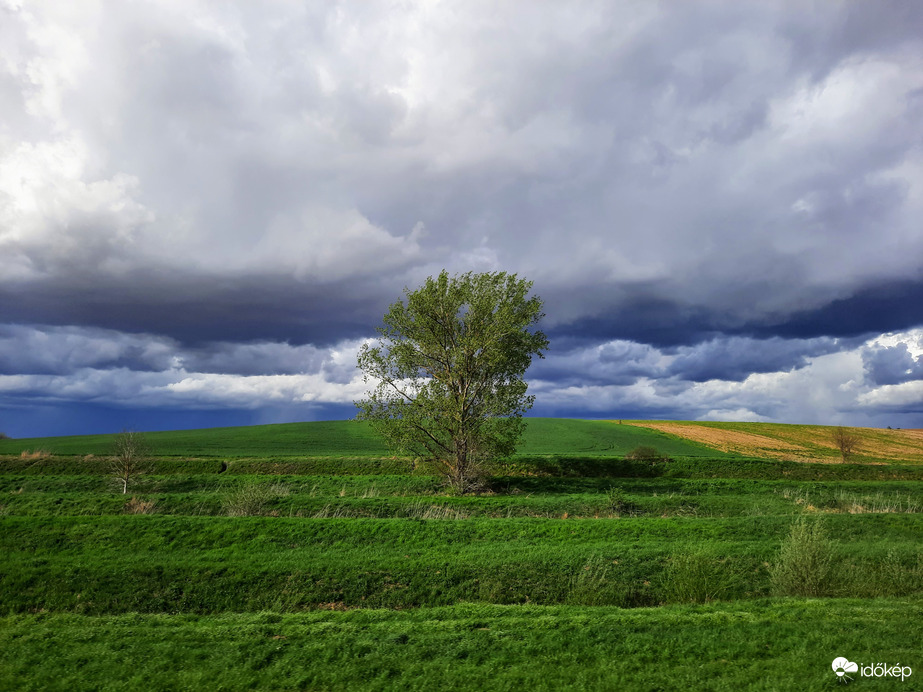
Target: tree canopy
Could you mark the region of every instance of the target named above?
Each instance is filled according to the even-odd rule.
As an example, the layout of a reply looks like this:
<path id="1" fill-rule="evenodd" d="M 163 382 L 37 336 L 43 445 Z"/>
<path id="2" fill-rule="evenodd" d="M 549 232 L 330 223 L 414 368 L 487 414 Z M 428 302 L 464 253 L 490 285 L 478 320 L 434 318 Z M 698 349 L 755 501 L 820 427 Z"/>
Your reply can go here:
<path id="1" fill-rule="evenodd" d="M 549 340 L 535 326 L 543 316 L 541 299 L 529 295 L 533 283 L 504 272 L 470 273 L 450 277 L 445 270 L 416 290 L 405 289 L 405 299 L 392 304 L 384 317 L 377 344 L 366 344 L 359 353 L 358 364 L 374 387 L 365 400 L 356 402 L 359 419 L 368 420 L 400 452 L 435 461 L 458 491 L 464 492 L 473 488 L 486 460 L 508 457 L 513 453 L 525 427 L 521 415 L 534 404 L 523 378 L 534 354 L 541 358 Z"/>

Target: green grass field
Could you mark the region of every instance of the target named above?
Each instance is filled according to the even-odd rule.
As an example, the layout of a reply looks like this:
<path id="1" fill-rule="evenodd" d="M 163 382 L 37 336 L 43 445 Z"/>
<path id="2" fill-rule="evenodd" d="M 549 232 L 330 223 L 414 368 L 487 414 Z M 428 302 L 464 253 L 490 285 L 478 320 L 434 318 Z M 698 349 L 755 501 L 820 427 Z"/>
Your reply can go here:
<path id="1" fill-rule="evenodd" d="M 852 661 L 870 663 L 888 655 L 894 664 L 917 660 L 920 645 L 908 636 L 906 622 L 919 622 L 923 612 L 919 600 L 765 600 L 625 610 L 607 607 L 462 605 L 408 610 L 361 610 L 291 614 L 264 613 L 203 616 L 183 614 L 85 616 L 69 614 L 0 617 L 0 634 L 4 643 L 0 687 L 21 690 L 131 689 L 136 690 L 365 690 L 561 690 L 783 690 L 838 689 L 829 663 L 840 653 L 849 653 Z M 919 690 L 913 675 L 905 681 L 856 680 L 856 689 Z"/>
<path id="2" fill-rule="evenodd" d="M 382 457 L 390 455 L 390 450 L 366 423 L 353 421 L 330 421 L 182 431 L 154 432 L 146 434 L 157 456 L 230 457 Z M 638 446 L 651 444 L 670 456 L 721 457 L 714 450 L 651 430 L 611 422 L 564 419 L 528 418 L 527 434 L 518 452 L 524 455 L 621 456 Z M 112 434 L 70 437 L 0 440 L 0 454 L 18 455 L 25 450 L 41 450 L 58 455 L 105 455 L 111 451 Z"/>
<path id="3" fill-rule="evenodd" d="M 0 441 L 0 690 L 190 689 L 355 690 L 466 689 L 478 690 L 835 689 L 832 658 L 910 665 L 916 673 L 906 681 L 855 679 L 854 684 L 867 689 L 923 689 L 923 544 L 923 468 L 918 464 L 812 464 L 720 454 L 661 432 L 611 422 L 533 419 L 519 457 L 496 469 L 483 494 L 451 495 L 437 478 L 391 454 L 356 422 L 316 423 L 149 434 L 155 464 L 124 496 L 106 469 L 109 436 Z M 653 445 L 673 460 L 655 464 L 622 460 L 637 445 Z M 823 529 L 814 539 L 796 538 L 798 526 Z"/>

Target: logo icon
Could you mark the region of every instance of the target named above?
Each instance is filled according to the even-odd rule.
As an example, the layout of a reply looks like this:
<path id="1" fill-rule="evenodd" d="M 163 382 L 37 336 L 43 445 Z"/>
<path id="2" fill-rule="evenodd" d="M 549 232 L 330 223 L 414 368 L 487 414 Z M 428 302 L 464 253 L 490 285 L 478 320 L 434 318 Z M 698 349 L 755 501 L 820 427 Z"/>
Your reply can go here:
<path id="1" fill-rule="evenodd" d="M 855 662 L 851 662 L 844 657 L 838 657 L 832 662 L 832 667 L 837 677 L 843 679 L 843 678 L 852 679 L 851 677 L 846 675 L 846 673 L 854 673 L 858 672 L 859 668 Z"/>

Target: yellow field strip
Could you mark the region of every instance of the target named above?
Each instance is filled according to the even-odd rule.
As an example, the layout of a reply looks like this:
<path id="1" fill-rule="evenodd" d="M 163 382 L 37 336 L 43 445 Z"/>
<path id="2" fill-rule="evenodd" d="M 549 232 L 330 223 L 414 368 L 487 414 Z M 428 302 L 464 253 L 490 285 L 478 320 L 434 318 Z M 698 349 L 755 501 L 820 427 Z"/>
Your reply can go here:
<path id="1" fill-rule="evenodd" d="M 717 450 L 754 457 L 811 462 L 836 462 L 841 460 L 840 453 L 833 441 L 833 427 L 810 425 L 791 425 L 767 423 L 724 423 L 681 421 L 625 421 L 623 423 L 652 429 L 705 445 Z M 868 463 L 898 461 L 923 464 L 923 429 L 897 430 L 851 427 L 846 429 L 860 439 L 855 451 L 855 461 Z"/>

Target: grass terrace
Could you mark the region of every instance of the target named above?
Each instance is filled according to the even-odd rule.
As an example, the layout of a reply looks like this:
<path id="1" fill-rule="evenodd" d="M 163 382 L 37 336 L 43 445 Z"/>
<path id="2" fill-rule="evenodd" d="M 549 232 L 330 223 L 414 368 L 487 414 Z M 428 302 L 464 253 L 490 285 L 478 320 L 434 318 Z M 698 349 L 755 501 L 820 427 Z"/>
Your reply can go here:
<path id="1" fill-rule="evenodd" d="M 111 435 L 0 441 L 0 689 L 257 689 L 289 690 L 521 689 L 823 689 L 837 685 L 829 663 L 837 656 L 910 665 L 923 681 L 919 644 L 923 637 L 923 467 L 917 447 L 898 460 L 867 448 L 858 463 L 843 464 L 816 453 L 810 462 L 716 444 L 715 439 L 650 422 L 530 419 L 526 441 L 513 461 L 496 467 L 483 494 L 456 496 L 414 460 L 392 456 L 364 424 L 333 422 L 149 433 L 154 463 L 125 493 L 108 471 Z M 750 425 L 745 433 L 783 441 L 803 438 L 805 425 L 787 435 L 777 426 Z M 655 446 L 669 461 L 625 460 L 637 446 Z M 705 426 L 709 430 L 743 432 L 739 427 Z M 894 689 L 917 689 L 911 679 Z"/>

